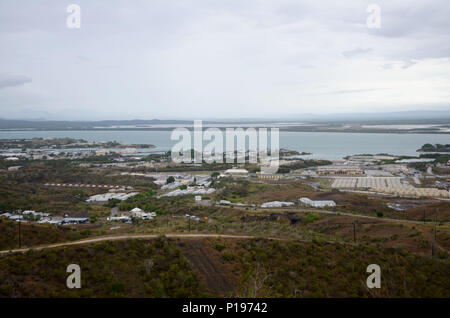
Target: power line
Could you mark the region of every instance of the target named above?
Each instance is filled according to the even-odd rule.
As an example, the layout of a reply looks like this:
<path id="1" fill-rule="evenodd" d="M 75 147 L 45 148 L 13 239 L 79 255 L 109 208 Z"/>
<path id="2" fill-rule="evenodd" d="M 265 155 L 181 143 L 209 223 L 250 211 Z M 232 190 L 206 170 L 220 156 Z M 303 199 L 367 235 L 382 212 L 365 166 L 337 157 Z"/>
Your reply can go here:
<path id="1" fill-rule="evenodd" d="M 19 235 L 18 239 L 19 243 L 19 248 L 21 248 L 21 224 L 22 212 L 23 211 L 19 210 Z"/>
<path id="2" fill-rule="evenodd" d="M 434 229 L 434 233 L 433 240 L 431 248 L 432 248 L 432 256 L 434 256 L 435 252 L 436 237 L 437 233 L 437 215 L 439 211 L 439 208 L 436 208 L 435 212 Z"/>

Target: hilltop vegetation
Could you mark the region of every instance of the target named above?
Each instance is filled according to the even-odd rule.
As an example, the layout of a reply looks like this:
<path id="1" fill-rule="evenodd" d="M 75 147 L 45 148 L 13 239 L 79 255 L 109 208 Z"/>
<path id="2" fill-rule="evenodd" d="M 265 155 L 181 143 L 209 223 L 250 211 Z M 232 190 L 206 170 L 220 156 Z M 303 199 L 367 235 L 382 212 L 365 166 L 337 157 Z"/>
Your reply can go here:
<path id="1" fill-rule="evenodd" d="M 248 297 L 450 297 L 450 267 L 448 261 L 413 255 L 401 249 L 381 248 L 375 245 L 358 245 L 289 241 L 274 241 L 263 239 L 236 240 L 226 239 L 169 239 L 163 237 L 153 240 L 131 240 L 99 243 L 87 246 L 31 252 L 0 257 L 0 297 L 193 297 L 224 296 L 226 289 L 231 296 Z M 82 289 L 67 289 L 66 284 L 66 267 L 70 264 L 77 264 L 81 266 Z M 366 269 L 369 264 L 379 264 L 382 272 L 381 288 L 368 290 L 365 283 L 368 276 Z"/>
<path id="2" fill-rule="evenodd" d="M 100 233 L 95 230 L 88 229 L 80 230 L 74 230 L 70 227 L 57 227 L 53 225 L 43 225 L 31 223 L 27 223 L 21 222 L 21 246 L 23 247 L 54 243 L 81 239 L 93 235 L 99 235 Z M 18 248 L 19 236 L 18 228 L 19 226 L 18 222 L 0 218 L 0 250 L 4 250 Z"/>
<path id="3" fill-rule="evenodd" d="M 174 244 L 163 238 L 158 240 L 145 241 L 137 240 L 130 240 L 118 242 L 108 242 L 81 247 L 75 247 L 12 255 L 0 258 L 0 297 L 201 297 L 209 295 L 190 268 L 186 260 Z M 82 289 L 67 289 L 66 284 L 67 274 L 66 269 L 69 264 L 78 264 L 81 269 Z"/>
<path id="4" fill-rule="evenodd" d="M 242 269 L 241 276 L 242 282 L 239 294 L 243 296 L 256 297 L 446 297 L 450 296 L 449 278 L 450 274 L 450 268 L 448 263 L 424 257 L 414 256 L 403 250 L 395 249 L 378 248 L 374 245 L 363 245 L 357 246 L 314 242 L 310 243 L 292 241 L 288 242 L 259 239 L 257 240 L 237 241 L 222 250 L 223 259 L 231 264 L 234 270 Z M 369 264 L 379 264 L 382 271 L 382 287 L 378 290 L 369 290 L 366 286 L 366 269 Z"/>
<path id="5" fill-rule="evenodd" d="M 286 164 L 282 165 L 278 168 L 278 173 L 289 173 L 290 171 L 307 168 L 312 167 L 327 165 L 333 164 L 331 163 L 333 162 L 327 160 L 308 159 L 306 160 L 297 160 L 291 163 Z"/>
<path id="6" fill-rule="evenodd" d="M 450 152 L 450 144 L 437 144 L 433 145 L 428 143 L 424 145 L 417 151 L 426 152 Z"/>

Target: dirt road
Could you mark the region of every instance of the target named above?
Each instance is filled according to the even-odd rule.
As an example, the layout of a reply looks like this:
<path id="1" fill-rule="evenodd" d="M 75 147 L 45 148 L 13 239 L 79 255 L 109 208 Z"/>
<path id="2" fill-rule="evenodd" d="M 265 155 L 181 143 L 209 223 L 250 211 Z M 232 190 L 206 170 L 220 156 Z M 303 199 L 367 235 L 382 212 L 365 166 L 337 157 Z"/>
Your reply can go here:
<path id="1" fill-rule="evenodd" d="M 141 235 L 132 234 L 128 235 L 115 235 L 98 237 L 80 240 L 77 241 L 49 244 L 33 247 L 19 249 L 5 250 L 0 251 L 0 255 L 11 253 L 24 253 L 30 250 L 40 250 L 47 249 L 70 246 L 87 244 L 106 241 L 111 241 L 131 239 L 151 239 L 158 238 L 161 234 L 143 234 Z M 175 233 L 171 234 L 164 234 L 164 236 L 171 238 L 222 238 L 243 239 L 247 239 L 256 238 L 256 236 L 238 235 L 214 234 L 180 234 Z M 278 240 L 282 240 L 279 238 L 267 237 L 267 239 Z"/>
<path id="2" fill-rule="evenodd" d="M 357 218 L 368 219 L 376 220 L 384 222 L 402 223 L 417 224 L 434 224 L 434 221 L 425 221 L 427 222 L 413 220 L 401 219 L 396 219 L 392 218 L 371 216 L 356 214 L 351 213 L 347 212 L 331 211 L 322 209 L 295 208 L 291 208 L 269 208 L 259 209 L 259 212 L 276 212 L 285 211 L 290 212 L 311 213 L 328 214 L 345 216 Z M 234 209 L 238 209 L 247 212 L 249 211 L 244 209 L 246 208 L 239 207 L 234 207 Z M 438 222 L 445 225 L 449 225 L 450 222 Z"/>

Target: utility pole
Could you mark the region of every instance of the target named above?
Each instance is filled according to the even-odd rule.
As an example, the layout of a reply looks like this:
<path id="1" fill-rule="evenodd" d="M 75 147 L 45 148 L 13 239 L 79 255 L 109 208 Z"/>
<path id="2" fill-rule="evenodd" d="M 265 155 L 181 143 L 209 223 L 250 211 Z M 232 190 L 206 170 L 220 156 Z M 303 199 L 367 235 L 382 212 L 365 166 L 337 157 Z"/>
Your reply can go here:
<path id="1" fill-rule="evenodd" d="M 436 235 L 437 229 L 436 230 L 437 224 L 437 215 L 439 211 L 439 208 L 437 208 L 435 214 L 434 231 L 434 235 L 432 245 L 432 256 L 434 256 L 435 252 Z"/>
<path id="2" fill-rule="evenodd" d="M 191 232 L 191 208 L 189 207 L 188 222 L 188 231 Z"/>
<path id="3" fill-rule="evenodd" d="M 19 212 L 19 239 L 18 237 L 19 243 L 19 248 L 21 248 L 21 221 L 22 213 L 20 209 Z"/>
<path id="4" fill-rule="evenodd" d="M 435 217 L 435 221 L 434 236 L 434 241 L 436 241 L 437 224 L 437 215 L 439 211 L 439 207 L 438 209 L 437 207 Z"/>

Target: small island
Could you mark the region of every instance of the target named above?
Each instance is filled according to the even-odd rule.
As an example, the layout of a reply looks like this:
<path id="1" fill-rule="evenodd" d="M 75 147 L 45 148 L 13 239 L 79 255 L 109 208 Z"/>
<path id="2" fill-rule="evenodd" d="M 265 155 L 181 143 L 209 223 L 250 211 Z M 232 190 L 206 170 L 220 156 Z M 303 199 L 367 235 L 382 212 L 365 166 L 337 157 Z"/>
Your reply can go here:
<path id="1" fill-rule="evenodd" d="M 428 144 L 424 144 L 421 148 L 416 151 L 420 152 L 450 152 L 450 144 L 435 144 L 435 145 L 427 143 Z"/>
<path id="2" fill-rule="evenodd" d="M 297 151 L 288 149 L 281 148 L 279 152 L 280 157 L 284 157 L 299 156 L 311 155 L 313 153 L 305 152 L 301 152 L 301 153 Z"/>
<path id="3" fill-rule="evenodd" d="M 156 147 L 155 145 L 147 144 L 122 144 L 116 141 L 100 142 L 89 142 L 83 139 L 65 138 L 52 138 L 47 138 L 16 139 L 0 139 L 0 149 L 6 150 L 15 148 L 22 149 L 86 149 L 90 148 L 109 149 L 113 148 L 120 149 L 128 148 L 145 149 L 151 149 Z"/>

